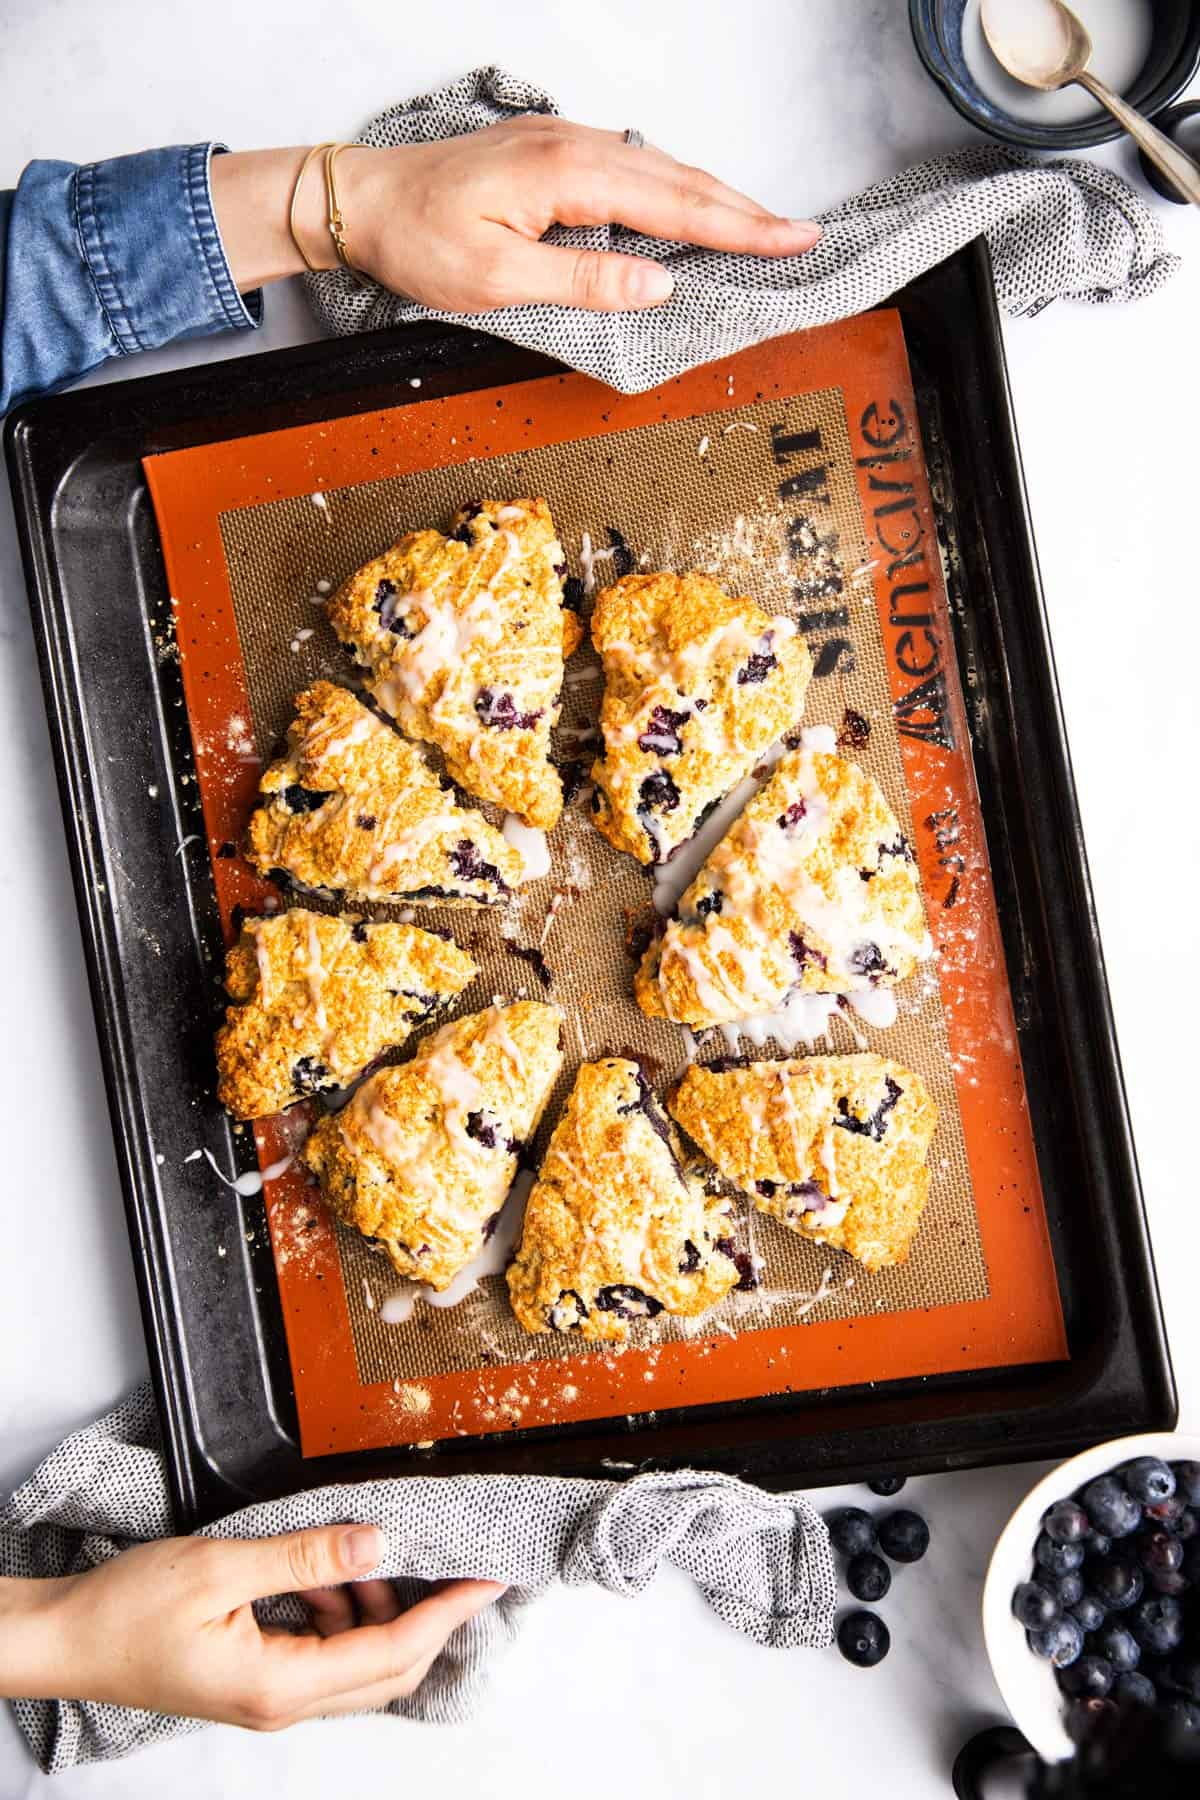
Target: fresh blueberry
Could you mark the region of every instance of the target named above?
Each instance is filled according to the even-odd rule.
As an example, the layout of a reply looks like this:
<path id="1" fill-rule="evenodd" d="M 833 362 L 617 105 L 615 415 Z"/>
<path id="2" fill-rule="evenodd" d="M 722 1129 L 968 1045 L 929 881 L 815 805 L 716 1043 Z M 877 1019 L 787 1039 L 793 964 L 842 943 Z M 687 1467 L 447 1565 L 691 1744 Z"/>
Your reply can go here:
<path id="1" fill-rule="evenodd" d="M 1060 1617 L 1062 1609 L 1059 1599 L 1047 1588 L 1036 1582 L 1030 1581 L 1019 1584 L 1014 1591 L 1012 1599 L 1012 1612 L 1017 1621 L 1029 1631 L 1044 1630 Z"/>
<path id="2" fill-rule="evenodd" d="M 1157 1702 L 1157 1691 L 1153 1682 L 1139 1671 L 1119 1673 L 1115 1678 L 1111 1692 L 1111 1698 L 1120 1705 L 1153 1708 Z"/>
<path id="3" fill-rule="evenodd" d="M 1173 1659 L 1170 1666 L 1170 1675 L 1171 1685 L 1189 1698 L 1200 1701 L 1200 1654 L 1193 1651 Z"/>
<path id="4" fill-rule="evenodd" d="M 1084 1562 L 1084 1550 L 1081 1542 L 1056 1542 L 1043 1531 L 1036 1541 L 1034 1549 L 1034 1561 L 1053 1576 L 1060 1576 L 1079 1569 Z"/>
<path id="5" fill-rule="evenodd" d="M 1170 1499 L 1175 1493 L 1176 1479 L 1169 1465 L 1160 1458 L 1149 1456 L 1142 1456 L 1132 1460 L 1119 1471 L 1120 1477 L 1128 1491 L 1143 1505 L 1151 1505 Z"/>
<path id="6" fill-rule="evenodd" d="M 1189 1542 L 1185 1543 L 1182 1567 L 1182 1572 L 1192 1586 L 1200 1587 L 1200 1536 L 1194 1536 Z"/>
<path id="7" fill-rule="evenodd" d="M 1187 1509 L 1182 1497 L 1175 1495 L 1158 1502 L 1146 1503 L 1143 1507 L 1144 1519 L 1163 1525 L 1172 1530 L 1176 1529 L 1179 1520 Z"/>
<path id="8" fill-rule="evenodd" d="M 1112 1546 L 1112 1539 L 1105 1534 L 1092 1530 L 1083 1541 L 1086 1555 L 1090 1557 L 1105 1558 L 1110 1554 Z"/>
<path id="9" fill-rule="evenodd" d="M 1134 1541 L 1134 1553 L 1140 1565 L 1146 1573 L 1152 1576 L 1176 1573 L 1181 1569 L 1184 1553 L 1184 1545 L 1176 1536 L 1164 1530 L 1155 1530 L 1138 1536 Z"/>
<path id="10" fill-rule="evenodd" d="M 901 1475 L 890 1474 L 877 1476 L 867 1483 L 871 1492 L 881 1497 L 892 1497 L 905 1486 L 907 1477 Z"/>
<path id="11" fill-rule="evenodd" d="M 1069 1544 L 1086 1539 L 1091 1527 L 1087 1514 L 1077 1502 L 1069 1499 L 1055 1502 L 1043 1515 L 1041 1523 L 1043 1532 L 1056 1543 Z"/>
<path id="12" fill-rule="evenodd" d="M 887 1655 L 890 1647 L 890 1634 L 884 1622 L 874 1613 L 857 1609 L 843 1617 L 837 1628 L 837 1643 L 843 1657 L 856 1666 L 867 1668 L 875 1666 Z"/>
<path id="13" fill-rule="evenodd" d="M 1189 1733 L 1200 1732 L 1200 1706 L 1188 1699 L 1176 1696 L 1161 1703 L 1161 1712 L 1171 1727 Z"/>
<path id="14" fill-rule="evenodd" d="M 1200 1528 L 1200 1516 L 1190 1506 L 1186 1506 L 1172 1527 L 1177 1536 L 1185 1543 L 1195 1537 Z"/>
<path id="15" fill-rule="evenodd" d="M 1082 1503 L 1095 1530 L 1111 1538 L 1120 1538 L 1130 1535 L 1141 1522 L 1141 1508 L 1139 1503 L 1114 1475 L 1109 1474 L 1096 1478 L 1083 1490 Z"/>
<path id="16" fill-rule="evenodd" d="M 1125 1610 L 1137 1604 L 1142 1597 L 1144 1582 L 1141 1570 L 1131 1561 L 1122 1557 L 1115 1557 L 1089 1569 L 1088 1576 L 1092 1590 L 1109 1611 Z"/>
<path id="17" fill-rule="evenodd" d="M 1066 1732 L 1073 1744 L 1080 1747 L 1093 1741 L 1104 1720 L 1116 1710 L 1111 1698 L 1092 1698 L 1071 1700 L 1064 1712 L 1063 1720 Z"/>
<path id="18" fill-rule="evenodd" d="M 1140 1659 L 1140 1646 L 1129 1630 L 1115 1621 L 1110 1621 L 1089 1639 L 1089 1648 L 1109 1662 L 1116 1674 L 1136 1670 Z"/>
<path id="19" fill-rule="evenodd" d="M 1065 1610 L 1069 1610 L 1078 1604 L 1085 1592 L 1082 1571 L 1069 1571 L 1055 1580 L 1053 1586 L 1061 1607 Z"/>
<path id="20" fill-rule="evenodd" d="M 1059 1676 L 1059 1684 L 1062 1691 L 1075 1698 L 1084 1699 L 1105 1699 L 1113 1684 L 1114 1670 L 1110 1662 L 1102 1656 L 1091 1653 L 1085 1653 L 1063 1668 Z"/>
<path id="21" fill-rule="evenodd" d="M 1107 1609 L 1101 1600 L 1093 1593 L 1085 1591 L 1079 1600 L 1071 1604 L 1068 1608 L 1069 1612 L 1078 1622 L 1086 1633 L 1098 1630 L 1103 1624 L 1107 1616 Z"/>
<path id="22" fill-rule="evenodd" d="M 920 1515 L 910 1510 L 901 1509 L 883 1517 L 878 1526 L 879 1546 L 892 1561 L 908 1564 L 917 1562 L 925 1555 L 930 1539 L 929 1526 Z"/>
<path id="23" fill-rule="evenodd" d="M 1084 1638 L 1083 1629 L 1076 1620 L 1068 1614 L 1054 1621 L 1046 1629 L 1029 1632 L 1028 1637 L 1029 1646 L 1035 1655 L 1049 1660 L 1057 1669 L 1063 1669 L 1071 1665 L 1082 1653 Z"/>
<path id="24" fill-rule="evenodd" d="M 1183 1499 L 1188 1506 L 1200 1506 L 1200 1462 L 1188 1460 L 1174 1462 L 1170 1465 L 1176 1481 L 1176 1491 Z"/>
<path id="25" fill-rule="evenodd" d="M 1131 1629 L 1141 1648 L 1154 1655 L 1168 1656 L 1178 1648 L 1182 1642 L 1184 1619 L 1183 1610 L 1178 1599 L 1171 1596 L 1158 1596 L 1142 1600 L 1134 1609 L 1131 1621 Z"/>
<path id="26" fill-rule="evenodd" d="M 1186 1576 L 1180 1572 L 1168 1572 L 1150 1575 L 1150 1586 L 1157 1593 L 1178 1597 L 1186 1593 L 1191 1585 Z"/>
<path id="27" fill-rule="evenodd" d="M 854 1507 L 846 1507 L 837 1510 L 829 1516 L 827 1522 L 833 1547 L 842 1555 L 852 1557 L 875 1550 L 877 1540 L 876 1527 L 872 1517 L 861 1509 Z"/>
<path id="28" fill-rule="evenodd" d="M 851 1594 L 858 1600 L 873 1604 L 884 1598 L 890 1589 L 891 1581 L 890 1569 L 882 1557 L 872 1551 L 865 1551 L 851 1558 L 846 1571 L 846 1584 Z"/>

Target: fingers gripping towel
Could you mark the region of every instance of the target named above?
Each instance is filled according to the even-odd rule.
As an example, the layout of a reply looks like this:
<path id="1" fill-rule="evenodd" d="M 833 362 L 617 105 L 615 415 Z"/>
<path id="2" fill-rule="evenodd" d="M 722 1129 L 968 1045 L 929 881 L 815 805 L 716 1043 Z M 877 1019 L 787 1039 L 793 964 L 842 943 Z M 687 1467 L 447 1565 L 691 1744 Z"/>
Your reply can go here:
<path id="1" fill-rule="evenodd" d="M 326 329 L 343 335 L 419 319 L 439 319 L 474 327 L 537 350 L 628 393 L 652 388 L 690 368 L 775 336 L 840 319 L 869 309 L 979 235 L 988 240 L 999 304 L 1010 314 L 1032 313 L 1062 296 L 1094 304 L 1134 300 L 1155 291 L 1173 275 L 1179 260 L 1165 251 L 1158 216 L 1123 180 L 1084 160 L 1047 161 L 998 147 L 978 146 L 919 164 L 866 190 L 822 215 L 823 237 L 812 250 L 796 257 L 772 259 L 733 255 L 644 237 L 619 226 L 551 228 L 546 241 L 582 249 L 617 250 L 665 261 L 675 278 L 674 294 L 666 304 L 640 313 L 608 314 L 537 304 L 468 315 L 430 309 L 339 270 L 305 277 L 311 305 Z M 422 143 L 479 130 L 526 112 L 556 114 L 554 103 L 543 91 L 496 68 L 487 68 L 379 114 L 357 140 L 378 147 Z"/>
<path id="2" fill-rule="evenodd" d="M 254 1538 L 340 1522 L 377 1523 L 388 1537 L 388 1554 L 375 1573 L 395 1580 L 406 1605 L 422 1597 L 431 1581 L 462 1577 L 495 1579 L 508 1587 L 497 1603 L 455 1631 L 419 1689 L 387 1710 L 412 1719 L 452 1724 L 469 1716 L 483 1691 L 490 1662 L 514 1639 L 524 1606 L 557 1579 L 632 1596 L 644 1590 L 664 1561 L 688 1573 L 720 1619 L 760 1644 L 783 1649 L 831 1642 L 836 1585 L 827 1529 L 803 1495 L 769 1495 L 718 1473 L 680 1472 L 638 1476 L 626 1482 L 497 1476 L 423 1477 L 334 1485 L 243 1509 L 204 1530 L 216 1538 Z M 87 1570 L 137 1543 L 169 1535 L 173 1528 L 154 1403 L 145 1387 L 96 1423 L 64 1440 L 0 1510 L 0 1575 L 49 1578 Z M 98 1702 L 16 1701 L 13 1708 L 40 1765 L 49 1772 L 124 1753 L 200 1727 L 198 1722 Z M 262 1624 L 303 1625 L 307 1615 L 295 1596 L 278 1596 L 255 1607 Z"/>

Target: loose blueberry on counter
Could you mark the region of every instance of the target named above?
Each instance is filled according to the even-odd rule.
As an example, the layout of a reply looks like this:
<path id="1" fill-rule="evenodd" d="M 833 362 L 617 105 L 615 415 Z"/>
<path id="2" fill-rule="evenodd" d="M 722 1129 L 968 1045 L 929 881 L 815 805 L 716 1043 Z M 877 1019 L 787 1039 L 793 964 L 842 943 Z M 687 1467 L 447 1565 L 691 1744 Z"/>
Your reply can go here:
<path id="1" fill-rule="evenodd" d="M 1115 1673 L 1131 1672 L 1137 1669 L 1141 1654 L 1141 1648 L 1131 1632 L 1118 1622 L 1110 1621 L 1089 1640 L 1090 1646 L 1096 1654 L 1110 1663 Z"/>
<path id="2" fill-rule="evenodd" d="M 1115 1557 L 1105 1562 L 1089 1566 L 1088 1575 L 1094 1594 L 1109 1611 L 1125 1610 L 1139 1603 L 1144 1589 L 1144 1580 L 1141 1570 L 1131 1561 L 1122 1557 Z"/>
<path id="3" fill-rule="evenodd" d="M 1043 1532 L 1056 1543 L 1065 1544 L 1086 1540 L 1091 1529 L 1089 1518 L 1083 1508 L 1075 1501 L 1068 1499 L 1055 1502 L 1043 1515 L 1041 1523 Z"/>
<path id="4" fill-rule="evenodd" d="M 1034 1654 L 1051 1662 L 1056 1669 L 1066 1669 L 1082 1654 L 1084 1639 L 1083 1630 L 1076 1619 L 1068 1614 L 1055 1620 L 1048 1627 L 1028 1633 L 1028 1644 Z"/>
<path id="5" fill-rule="evenodd" d="M 1136 1499 L 1115 1475 L 1109 1474 L 1096 1478 L 1083 1489 L 1082 1502 L 1094 1529 L 1111 1538 L 1127 1537 L 1136 1530 L 1141 1522 L 1141 1507 Z"/>
<path id="6" fill-rule="evenodd" d="M 1140 1647 L 1150 1654 L 1160 1656 L 1170 1655 L 1182 1642 L 1184 1621 L 1182 1608 L 1178 1599 L 1170 1596 L 1158 1596 L 1140 1601 L 1133 1611 L 1130 1628 Z"/>
<path id="7" fill-rule="evenodd" d="M 876 1614 L 862 1610 L 857 1610 L 846 1615 L 840 1622 L 837 1629 L 838 1648 L 845 1659 L 858 1667 L 874 1667 L 886 1657 L 890 1648 L 890 1634 L 886 1625 Z"/>
<path id="8" fill-rule="evenodd" d="M 1157 1691 L 1153 1682 L 1142 1673 L 1134 1671 L 1117 1674 L 1111 1692 L 1111 1698 L 1120 1705 L 1153 1708 L 1157 1701 Z"/>
<path id="9" fill-rule="evenodd" d="M 910 1510 L 900 1509 L 884 1517 L 878 1525 L 878 1539 L 880 1547 L 891 1560 L 906 1564 L 917 1562 L 926 1554 L 930 1539 L 929 1526 L 920 1515 Z"/>
<path id="10" fill-rule="evenodd" d="M 844 1507 L 833 1512 L 827 1519 L 831 1542 L 835 1550 L 847 1557 L 855 1557 L 875 1549 L 877 1538 L 875 1523 L 869 1514 L 857 1507 Z"/>
<path id="11" fill-rule="evenodd" d="M 1107 1616 L 1107 1609 L 1099 1598 L 1094 1594 L 1085 1590 L 1080 1599 L 1068 1605 L 1068 1610 L 1086 1632 L 1096 1631 L 1102 1626 Z"/>
<path id="12" fill-rule="evenodd" d="M 1035 1542 L 1034 1561 L 1053 1576 L 1062 1576 L 1079 1569 L 1084 1561 L 1084 1546 L 1078 1542 L 1056 1542 L 1043 1531 Z"/>
<path id="13" fill-rule="evenodd" d="M 1047 1588 L 1036 1582 L 1021 1582 L 1014 1591 L 1012 1599 L 1012 1612 L 1017 1621 L 1029 1631 L 1045 1630 L 1061 1616 L 1062 1609 L 1059 1599 Z"/>
<path id="14" fill-rule="evenodd" d="M 1176 1479 L 1169 1466 L 1161 1459 L 1150 1456 L 1142 1456 L 1132 1460 L 1121 1468 L 1120 1476 L 1130 1494 L 1144 1505 L 1151 1505 L 1170 1499 L 1175 1493 Z"/>
<path id="15" fill-rule="evenodd" d="M 1061 1690 L 1076 1699 L 1105 1699 L 1110 1692 L 1114 1678 L 1114 1668 L 1104 1657 L 1090 1653 L 1085 1653 L 1063 1668 L 1058 1676 Z"/>
<path id="16" fill-rule="evenodd" d="M 853 1597 L 864 1602 L 875 1603 L 886 1597 L 891 1585 L 891 1575 L 887 1563 L 876 1552 L 867 1550 L 853 1556 L 849 1561 L 846 1572 L 846 1584 Z"/>
<path id="17" fill-rule="evenodd" d="M 907 1476 L 893 1474 L 886 1474 L 875 1477 L 867 1483 L 869 1490 L 880 1497 L 892 1497 L 906 1485 Z"/>

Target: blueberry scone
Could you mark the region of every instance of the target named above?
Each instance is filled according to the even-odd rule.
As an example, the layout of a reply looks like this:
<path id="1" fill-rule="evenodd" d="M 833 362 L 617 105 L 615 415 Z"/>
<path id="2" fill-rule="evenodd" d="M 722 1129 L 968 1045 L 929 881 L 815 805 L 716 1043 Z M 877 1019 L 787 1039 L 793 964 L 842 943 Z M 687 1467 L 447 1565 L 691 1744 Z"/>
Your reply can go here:
<path id="1" fill-rule="evenodd" d="M 515 814 L 528 827 L 550 829 L 562 811 L 561 782 L 549 759 L 551 729 L 558 719 L 566 660 L 580 641 L 579 620 L 563 604 L 564 559 L 547 504 L 541 499 L 472 502 L 456 514 L 449 537 L 429 529 L 408 534 L 345 582 L 327 608 L 332 626 L 367 672 L 367 683 L 375 699 L 408 735 L 441 746 L 449 773 L 464 789 Z"/>
<path id="2" fill-rule="evenodd" d="M 563 1117 L 554 1132 L 527 1205 L 520 1248 L 507 1276 L 513 1310 L 519 1323 L 530 1333 L 576 1332 L 586 1340 L 625 1340 L 630 1322 L 666 1312 L 692 1318 L 719 1302 L 740 1280 L 727 1199 L 707 1195 L 699 1178 L 682 1171 L 675 1132 L 662 1114 L 636 1062 L 616 1058 L 581 1065 Z"/>
<path id="3" fill-rule="evenodd" d="M 311 1093 L 346 1086 L 385 1050 L 402 1045 L 416 1026 L 460 993 L 479 971 L 471 958 L 452 943 L 412 925 L 345 920 L 298 908 L 272 917 L 246 919 L 227 956 L 225 983 L 231 1002 L 216 1040 L 219 1099 L 233 1115 L 246 1120 L 278 1113 Z"/>
<path id="4" fill-rule="evenodd" d="M 442 1291 L 479 1252 L 494 1226 L 516 1173 L 518 1149 L 534 1133 L 562 1062 L 559 1040 L 562 1015 L 555 1006 L 523 1001 L 460 1018 L 422 1042 L 410 1062 L 385 1068 L 367 1079 L 342 1111 L 319 1122 L 301 1153 L 306 1166 L 318 1176 L 324 1198 L 336 1217 L 381 1245 L 399 1274 Z"/>
<path id="5" fill-rule="evenodd" d="M 751 770 L 759 756 L 800 718 L 812 666 L 809 652 L 790 619 L 765 613 L 747 599 L 731 597 L 704 574 L 630 574 L 598 596 L 591 622 L 591 636 L 604 664 L 605 690 L 601 712 L 604 752 L 592 771 L 596 825 L 611 844 L 645 864 L 660 864 L 691 837 L 712 808 Z"/>
<path id="6" fill-rule="evenodd" d="M 905 1262 L 928 1195 L 929 1177 L 925 1162 L 938 1112 L 919 1075 L 875 1054 L 839 1057 L 815 1057 L 726 1068 L 691 1065 L 668 1103 L 675 1119 L 729 1181 L 753 1198 L 755 1207 L 801 1235 L 849 1253 L 871 1271 Z"/>
<path id="7" fill-rule="evenodd" d="M 268 765 L 260 782 L 261 799 L 248 826 L 247 859 L 264 874 L 280 871 L 304 888 L 360 900 L 450 906 L 489 906 L 505 903 L 525 873 L 521 856 L 479 812 L 457 805 L 453 793 L 427 767 L 420 752 L 345 689 L 319 681 L 298 696 L 284 756 Z"/>
<path id="8" fill-rule="evenodd" d="M 834 754 L 802 749 L 786 755 L 710 856 L 680 900 L 676 916 L 646 951 L 634 981 L 641 1010 L 697 1028 L 735 1021 L 777 1009 L 794 992 L 849 993 L 900 982 L 931 949 L 912 851 L 876 781 L 857 765 Z"/>

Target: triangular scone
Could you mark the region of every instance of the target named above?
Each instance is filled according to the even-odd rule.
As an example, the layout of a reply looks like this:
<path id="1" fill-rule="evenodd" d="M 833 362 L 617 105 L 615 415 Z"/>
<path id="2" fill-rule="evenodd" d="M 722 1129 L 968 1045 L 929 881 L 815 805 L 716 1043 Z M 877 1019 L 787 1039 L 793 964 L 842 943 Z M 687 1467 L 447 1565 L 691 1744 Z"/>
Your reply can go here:
<path id="1" fill-rule="evenodd" d="M 937 1120 L 937 1109 L 918 1074 L 876 1054 L 816 1057 L 728 1068 L 689 1067 L 668 1105 L 676 1120 L 730 1182 L 752 1197 L 756 1207 L 802 1235 L 849 1253 L 871 1270 L 905 1262 L 928 1196 L 929 1176 L 924 1163 Z"/>
<path id="2" fill-rule="evenodd" d="M 561 1065 L 559 1009 L 541 1003 L 521 1002 L 463 1017 L 422 1042 L 411 1061 L 383 1069 L 366 1080 L 342 1111 L 319 1122 L 301 1153 L 306 1166 L 318 1176 L 324 1197 L 336 1217 L 381 1244 L 400 1274 L 441 1291 L 479 1253 L 502 1208 L 516 1172 L 518 1149 L 534 1133 Z"/>
<path id="3" fill-rule="evenodd" d="M 260 782 L 261 800 L 248 825 L 247 859 L 263 873 L 281 871 L 305 888 L 363 900 L 445 906 L 488 906 L 506 902 L 525 874 L 522 857 L 480 813 L 457 805 L 452 792 L 427 768 L 421 752 L 371 712 L 347 690 L 319 681 L 296 698 L 296 718 L 288 732 L 286 755 L 268 766 Z"/>
<path id="4" fill-rule="evenodd" d="M 403 1044 L 416 1026 L 462 991 L 479 971 L 470 956 L 439 936 L 408 924 L 343 920 L 298 908 L 270 917 L 246 919 L 226 958 L 225 986 L 232 1002 L 216 1038 L 219 1099 L 235 1117 L 250 1119 L 278 1113 L 310 1094 L 349 1085 L 384 1051 Z"/>
<path id="5" fill-rule="evenodd" d="M 617 1058 L 581 1065 L 563 1117 L 555 1130 L 527 1205 L 521 1245 L 507 1275 L 513 1312 L 527 1332 L 576 1331 L 587 1340 L 624 1340 L 629 1322 L 665 1311 L 689 1318 L 704 1313 L 740 1281 L 727 1200 L 707 1195 L 699 1178 L 682 1172 L 675 1133 L 663 1116 L 636 1062 Z"/>
<path id="6" fill-rule="evenodd" d="M 704 574 L 653 573 L 629 575 L 598 595 L 591 621 L 591 637 L 603 660 L 606 686 L 600 715 L 605 754 L 593 767 L 595 822 L 606 839 L 644 864 L 660 864 L 693 835 L 710 810 L 749 772 L 763 752 L 800 719 L 812 665 L 807 647 L 790 619 L 765 613 L 748 599 L 731 597 Z"/>
<path id="7" fill-rule="evenodd" d="M 429 529 L 408 534 L 345 582 L 329 605 L 327 617 L 367 673 L 368 686 L 377 701 L 408 735 L 440 745 L 450 774 L 465 790 L 507 809 L 528 826 L 546 830 L 556 825 L 562 809 L 561 782 L 549 759 L 551 729 L 559 717 L 565 661 L 579 642 L 579 621 L 563 604 L 565 561 L 544 499 L 473 502 L 456 514 L 449 537 Z"/>
<path id="8" fill-rule="evenodd" d="M 634 984 L 642 1011 L 697 1028 L 735 1021 L 777 1009 L 791 992 L 849 993 L 900 982 L 931 949 L 912 852 L 878 784 L 856 764 L 830 753 L 802 749 L 786 755 L 713 852 L 680 900 L 676 917 L 646 951 Z"/>

